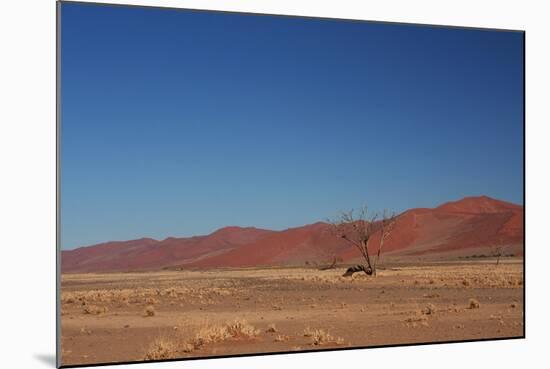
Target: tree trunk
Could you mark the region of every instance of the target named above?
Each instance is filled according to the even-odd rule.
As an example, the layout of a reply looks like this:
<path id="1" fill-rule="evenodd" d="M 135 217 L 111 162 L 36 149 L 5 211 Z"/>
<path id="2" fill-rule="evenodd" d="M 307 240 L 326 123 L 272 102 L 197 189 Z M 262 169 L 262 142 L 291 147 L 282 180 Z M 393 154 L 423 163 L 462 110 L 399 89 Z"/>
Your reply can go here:
<path id="1" fill-rule="evenodd" d="M 354 265 L 356 266 L 349 267 L 343 275 L 345 277 L 351 277 L 354 273 L 363 271 L 364 272 L 368 275 L 372 275 L 373 271 L 371 267 L 370 266 L 358 265 Z"/>

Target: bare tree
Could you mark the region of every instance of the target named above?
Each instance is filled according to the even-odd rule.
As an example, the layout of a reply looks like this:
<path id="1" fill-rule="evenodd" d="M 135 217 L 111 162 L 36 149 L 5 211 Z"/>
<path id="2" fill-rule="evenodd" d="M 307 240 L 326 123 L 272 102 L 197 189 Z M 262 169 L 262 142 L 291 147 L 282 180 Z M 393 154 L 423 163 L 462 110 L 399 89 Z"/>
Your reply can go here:
<path id="1" fill-rule="evenodd" d="M 361 254 L 364 260 L 365 264 L 358 264 L 347 269 L 343 276 L 351 276 L 356 272 L 362 271 L 369 275 L 376 274 L 376 268 L 385 239 L 390 235 L 395 219 L 395 215 L 387 216 L 385 211 L 382 221 L 377 222 L 378 214 L 369 215 L 368 207 L 364 206 L 356 212 L 352 210 L 348 212 L 343 212 L 337 221 L 332 222 L 332 230 L 336 236 L 352 244 Z M 376 255 L 376 257 L 373 261 L 369 252 L 369 245 L 371 237 L 381 228 L 381 236 Z"/>
<path id="2" fill-rule="evenodd" d="M 395 213 L 390 213 L 385 209 L 383 215 L 381 222 L 381 233 L 380 238 L 379 245 L 374 263 L 374 267 L 373 269 L 375 277 L 376 275 L 377 267 L 380 259 L 380 255 L 385 241 L 391 234 L 394 228 L 396 222 L 396 218 Z"/>
<path id="3" fill-rule="evenodd" d="M 502 246 L 500 245 L 496 245 L 491 248 L 491 252 L 492 256 L 497 258 L 497 267 L 500 260 L 501 255 L 502 257 Z"/>
<path id="4" fill-rule="evenodd" d="M 499 237 L 498 241 L 491 245 L 491 251 L 490 256 L 495 257 L 496 257 L 496 266 L 498 266 L 500 261 L 500 258 L 505 255 L 506 247 L 504 246 L 504 242 L 502 238 L 503 237 Z"/>

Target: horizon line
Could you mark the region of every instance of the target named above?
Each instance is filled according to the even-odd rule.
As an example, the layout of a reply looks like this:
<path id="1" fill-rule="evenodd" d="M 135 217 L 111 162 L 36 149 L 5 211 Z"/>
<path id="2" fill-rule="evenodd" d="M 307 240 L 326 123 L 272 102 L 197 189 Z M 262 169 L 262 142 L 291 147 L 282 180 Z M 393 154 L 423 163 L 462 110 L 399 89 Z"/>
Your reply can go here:
<path id="1" fill-rule="evenodd" d="M 293 229 L 311 226 L 318 224 L 329 224 L 328 219 L 326 220 L 320 220 L 313 222 L 279 229 L 275 228 L 266 228 L 249 225 L 228 225 L 217 228 L 208 233 L 196 234 L 184 236 L 167 236 L 163 238 L 157 238 L 146 236 L 135 238 L 120 240 L 110 240 L 92 244 L 73 247 L 74 248 L 60 248 L 61 251 L 70 251 L 112 243 L 121 243 L 142 240 L 151 240 L 157 242 L 162 242 L 169 239 L 185 239 L 197 237 L 205 237 L 229 228 L 248 229 L 254 229 L 273 232 L 282 232 Z M 407 209 L 395 214 L 396 218 L 409 211 L 421 209 L 436 209 L 448 204 L 455 203 L 471 199 L 488 199 L 494 201 L 502 202 L 524 208 L 524 204 L 518 204 L 510 201 L 502 200 L 485 195 L 474 195 L 470 196 L 465 196 L 457 200 L 452 200 L 444 202 L 434 207 L 416 207 Z"/>

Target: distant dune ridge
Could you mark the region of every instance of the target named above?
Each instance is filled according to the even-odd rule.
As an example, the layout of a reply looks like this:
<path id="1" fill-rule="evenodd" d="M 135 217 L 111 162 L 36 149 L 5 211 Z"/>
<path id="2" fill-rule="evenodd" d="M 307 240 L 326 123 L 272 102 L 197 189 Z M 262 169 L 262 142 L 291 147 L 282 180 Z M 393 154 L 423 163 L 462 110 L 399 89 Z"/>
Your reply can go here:
<path id="1" fill-rule="evenodd" d="M 336 257 L 348 263 L 361 257 L 359 252 L 343 240 L 338 239 L 331 233 L 329 224 L 320 222 L 314 224 L 278 231 L 267 230 L 250 227 L 224 227 L 208 235 L 183 238 L 170 237 L 160 241 L 148 238 L 126 241 L 109 242 L 75 249 L 62 251 L 62 272 L 71 273 L 146 270 L 181 267 L 191 269 L 225 267 L 239 267 L 285 265 L 303 265 L 307 263 L 324 263 Z M 386 259 L 403 259 L 410 258 L 432 260 L 448 258 L 490 256 L 499 244 L 504 255 L 523 255 L 524 207 L 484 196 L 479 196 L 446 203 L 433 209 L 423 208 L 410 209 L 398 215 L 395 228 L 390 237 L 385 241 L 383 254 Z M 374 234 L 371 245 L 378 243 L 379 234 Z"/>

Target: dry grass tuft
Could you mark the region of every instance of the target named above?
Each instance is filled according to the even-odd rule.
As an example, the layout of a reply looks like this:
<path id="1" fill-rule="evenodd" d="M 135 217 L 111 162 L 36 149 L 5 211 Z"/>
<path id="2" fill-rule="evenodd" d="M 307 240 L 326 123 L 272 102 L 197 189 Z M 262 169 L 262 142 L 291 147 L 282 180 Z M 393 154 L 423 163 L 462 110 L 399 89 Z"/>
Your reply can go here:
<path id="1" fill-rule="evenodd" d="M 234 338 L 251 338 L 256 336 L 261 332 L 250 324 L 247 323 L 246 320 L 236 320 L 226 324 L 226 328 L 230 336 Z"/>
<path id="2" fill-rule="evenodd" d="M 145 352 L 144 360 L 159 360 L 175 358 L 177 353 L 176 346 L 172 340 L 169 340 L 163 337 L 159 337 L 153 341 L 146 353 Z"/>
<path id="3" fill-rule="evenodd" d="M 469 308 L 472 309 L 478 309 L 480 306 L 480 304 L 478 300 L 473 298 L 472 297 L 469 301 Z"/>
<path id="4" fill-rule="evenodd" d="M 434 315 L 436 313 L 436 309 L 435 305 L 430 303 L 422 310 L 422 313 L 426 315 Z"/>
<path id="5" fill-rule="evenodd" d="M 286 335 L 282 335 L 278 334 L 275 338 L 274 341 L 277 342 L 284 342 L 288 340 L 289 338 L 290 337 Z"/>
<path id="6" fill-rule="evenodd" d="M 311 345 L 318 346 L 328 344 L 339 344 L 339 345 L 344 343 L 344 339 L 339 337 L 335 337 L 331 335 L 328 331 L 325 331 L 321 329 L 313 329 L 307 328 L 304 331 L 304 337 L 311 337 Z"/>
<path id="7" fill-rule="evenodd" d="M 75 302 L 75 298 L 71 295 L 67 294 L 67 295 L 62 297 L 62 303 L 71 304 Z"/>
<path id="8" fill-rule="evenodd" d="M 182 351 L 185 353 L 188 353 L 194 351 L 195 347 L 193 344 L 189 343 L 184 343 L 182 347 Z"/>
<path id="9" fill-rule="evenodd" d="M 151 317 L 156 315 L 156 312 L 154 306 L 150 305 L 149 306 L 148 305 L 144 311 L 144 315 L 147 317 Z"/>
<path id="10" fill-rule="evenodd" d="M 107 312 L 108 312 L 108 308 L 104 306 L 89 305 L 85 305 L 84 310 L 84 314 L 88 314 L 97 315 L 103 314 Z"/>
<path id="11" fill-rule="evenodd" d="M 275 324 L 271 323 L 270 325 L 269 323 L 267 330 L 266 328 L 266 333 L 274 333 L 278 332 L 277 328 L 276 328 Z"/>
<path id="12" fill-rule="evenodd" d="M 196 333 L 195 337 L 191 342 L 195 348 L 197 348 L 209 343 L 218 342 L 228 339 L 230 336 L 225 326 L 207 326 L 202 328 Z"/>
<path id="13" fill-rule="evenodd" d="M 253 326 L 249 324 L 244 320 L 237 320 L 227 323 L 222 326 L 214 326 L 210 325 L 202 328 L 198 331 L 191 343 L 196 349 L 206 344 L 223 341 L 231 338 L 238 339 L 246 338 L 244 339 L 252 338 L 258 335 L 261 332 Z"/>
<path id="14" fill-rule="evenodd" d="M 420 325 L 425 327 L 429 326 L 427 317 L 422 315 L 423 316 L 415 316 L 405 319 L 405 323 L 407 327 L 417 328 Z"/>
<path id="15" fill-rule="evenodd" d="M 434 294 L 424 294 L 423 297 L 426 298 L 436 298 L 440 297 L 440 295 L 436 293 L 432 293 Z"/>

